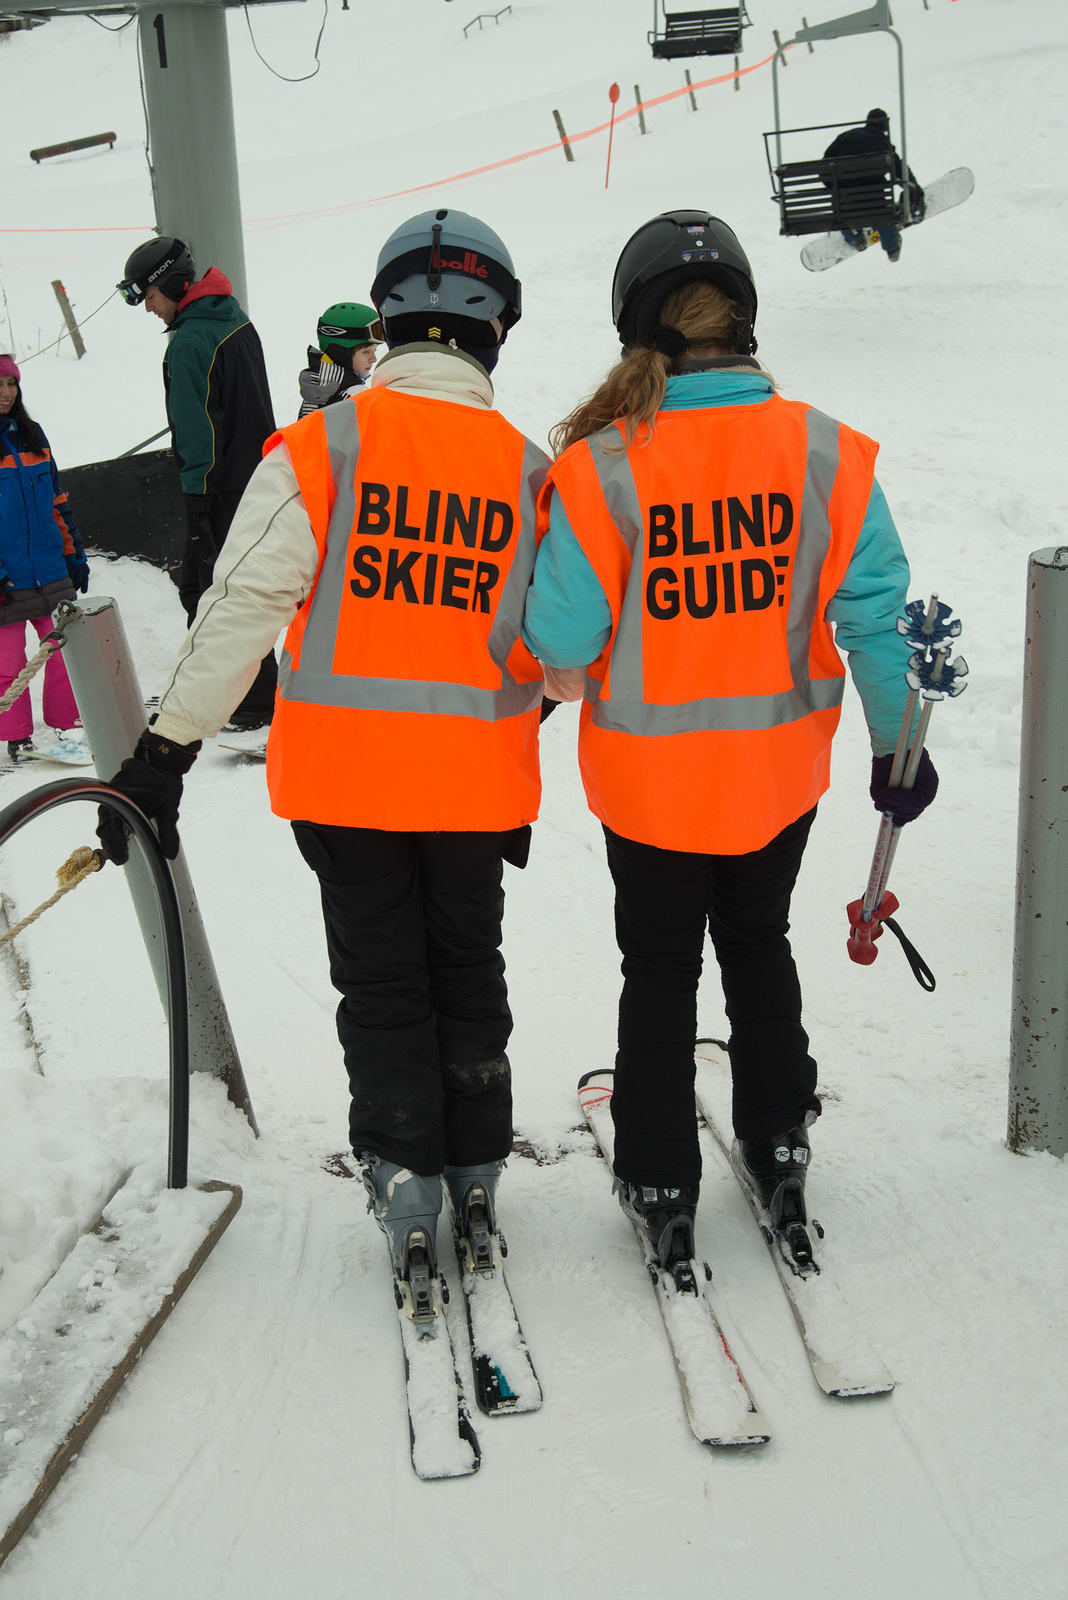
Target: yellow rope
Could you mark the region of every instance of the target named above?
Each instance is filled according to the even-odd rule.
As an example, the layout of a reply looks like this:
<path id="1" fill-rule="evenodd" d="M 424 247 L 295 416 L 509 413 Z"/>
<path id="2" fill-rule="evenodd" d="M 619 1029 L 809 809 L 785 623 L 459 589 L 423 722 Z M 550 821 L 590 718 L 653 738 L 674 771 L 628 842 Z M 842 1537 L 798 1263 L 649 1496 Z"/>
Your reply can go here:
<path id="1" fill-rule="evenodd" d="M 102 867 L 105 859 L 101 851 L 79 846 L 55 873 L 60 886 L 57 892 L 0 938 L 0 948 L 6 945 L 18 934 L 37 920 L 42 914 L 75 888 L 88 876 Z"/>

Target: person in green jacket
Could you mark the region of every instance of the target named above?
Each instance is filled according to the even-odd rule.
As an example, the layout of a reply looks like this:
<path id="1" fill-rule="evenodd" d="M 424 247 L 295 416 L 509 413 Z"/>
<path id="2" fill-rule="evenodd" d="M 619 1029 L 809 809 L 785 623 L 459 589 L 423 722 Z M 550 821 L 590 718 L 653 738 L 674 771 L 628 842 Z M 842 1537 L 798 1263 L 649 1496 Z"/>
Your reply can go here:
<path id="1" fill-rule="evenodd" d="M 260 337 L 234 296 L 229 278 L 213 266 L 197 281 L 193 257 L 183 241 L 161 236 L 147 241 L 130 255 L 119 290 L 129 305 L 140 305 L 163 322 L 170 335 L 162 366 L 168 418 L 185 501 L 187 539 L 179 581 L 179 595 L 191 626 L 201 595 L 212 583 L 215 562 L 251 474 L 261 460 L 263 443 L 276 429 Z M 272 720 L 278 666 L 272 651 L 264 660 L 256 679 L 228 725 L 245 729 L 264 726 Z"/>

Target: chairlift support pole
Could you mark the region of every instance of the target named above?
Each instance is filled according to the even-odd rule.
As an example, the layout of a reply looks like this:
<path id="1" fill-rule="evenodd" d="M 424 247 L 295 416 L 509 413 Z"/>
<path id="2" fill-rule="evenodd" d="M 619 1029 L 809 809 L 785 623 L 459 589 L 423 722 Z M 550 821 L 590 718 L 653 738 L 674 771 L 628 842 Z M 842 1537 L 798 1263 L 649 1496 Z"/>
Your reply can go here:
<path id="1" fill-rule="evenodd" d="M 807 42 L 817 39 L 831 39 L 875 31 L 885 32 L 893 38 L 897 47 L 899 88 L 900 156 L 905 212 L 903 226 L 911 223 L 911 208 L 906 123 L 903 46 L 900 37 L 892 26 L 888 0 L 876 0 L 870 8 L 800 29 L 787 44 Z M 781 48 L 773 58 L 773 94 L 777 166 L 782 166 L 781 127 L 777 73 Z"/>

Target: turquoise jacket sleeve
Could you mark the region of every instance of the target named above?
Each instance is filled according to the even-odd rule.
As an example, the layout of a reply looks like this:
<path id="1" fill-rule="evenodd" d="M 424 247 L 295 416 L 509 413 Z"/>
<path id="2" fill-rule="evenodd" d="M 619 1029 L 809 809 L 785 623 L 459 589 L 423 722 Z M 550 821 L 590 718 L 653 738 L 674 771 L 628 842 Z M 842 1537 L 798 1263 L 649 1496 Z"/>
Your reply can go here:
<path id="1" fill-rule="evenodd" d="M 559 495 L 552 494 L 549 529 L 540 546 L 527 598 L 522 632 L 525 644 L 538 659 L 555 668 L 585 667 L 599 656 L 611 634 L 611 609 L 596 574 L 573 531 Z"/>
<path id="2" fill-rule="evenodd" d="M 827 607 L 827 619 L 834 625 L 836 645 L 847 654 L 850 672 L 861 699 L 874 755 L 890 754 L 895 750 L 908 691 L 904 676 L 912 646 L 896 632 L 896 617 L 904 612 L 910 575 L 907 560 L 883 493 L 877 481 L 873 485 L 862 529 L 843 582 Z"/>

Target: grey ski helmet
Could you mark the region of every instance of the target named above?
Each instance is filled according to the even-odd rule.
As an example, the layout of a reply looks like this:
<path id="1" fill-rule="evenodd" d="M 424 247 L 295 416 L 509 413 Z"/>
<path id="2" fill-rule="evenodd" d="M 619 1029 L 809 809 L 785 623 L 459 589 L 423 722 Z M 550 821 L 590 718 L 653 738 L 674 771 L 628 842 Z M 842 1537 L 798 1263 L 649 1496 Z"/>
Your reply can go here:
<path id="1" fill-rule="evenodd" d="M 481 220 L 462 212 L 443 208 L 414 216 L 397 228 L 380 251 L 371 298 L 382 319 L 390 345 L 420 341 L 453 342 L 470 350 L 490 350 L 501 344 L 521 315 L 521 290 L 510 255 L 498 235 Z"/>
<path id="2" fill-rule="evenodd" d="M 616 266 L 612 291 L 612 315 L 623 346 L 651 345 L 663 302 L 676 287 L 698 278 L 713 282 L 735 301 L 748 323 L 739 341 L 742 355 L 757 349 L 753 332 L 757 311 L 757 295 L 750 264 L 735 234 L 726 223 L 704 211 L 678 210 L 659 215 L 641 226 L 624 247 Z"/>
<path id="3" fill-rule="evenodd" d="M 117 286 L 127 304 L 137 306 L 143 302 L 149 288 L 155 286 L 176 303 L 182 299 L 187 286 L 195 280 L 195 265 L 189 249 L 181 240 L 165 236 L 151 239 L 135 249 L 126 262 L 123 279 Z"/>

